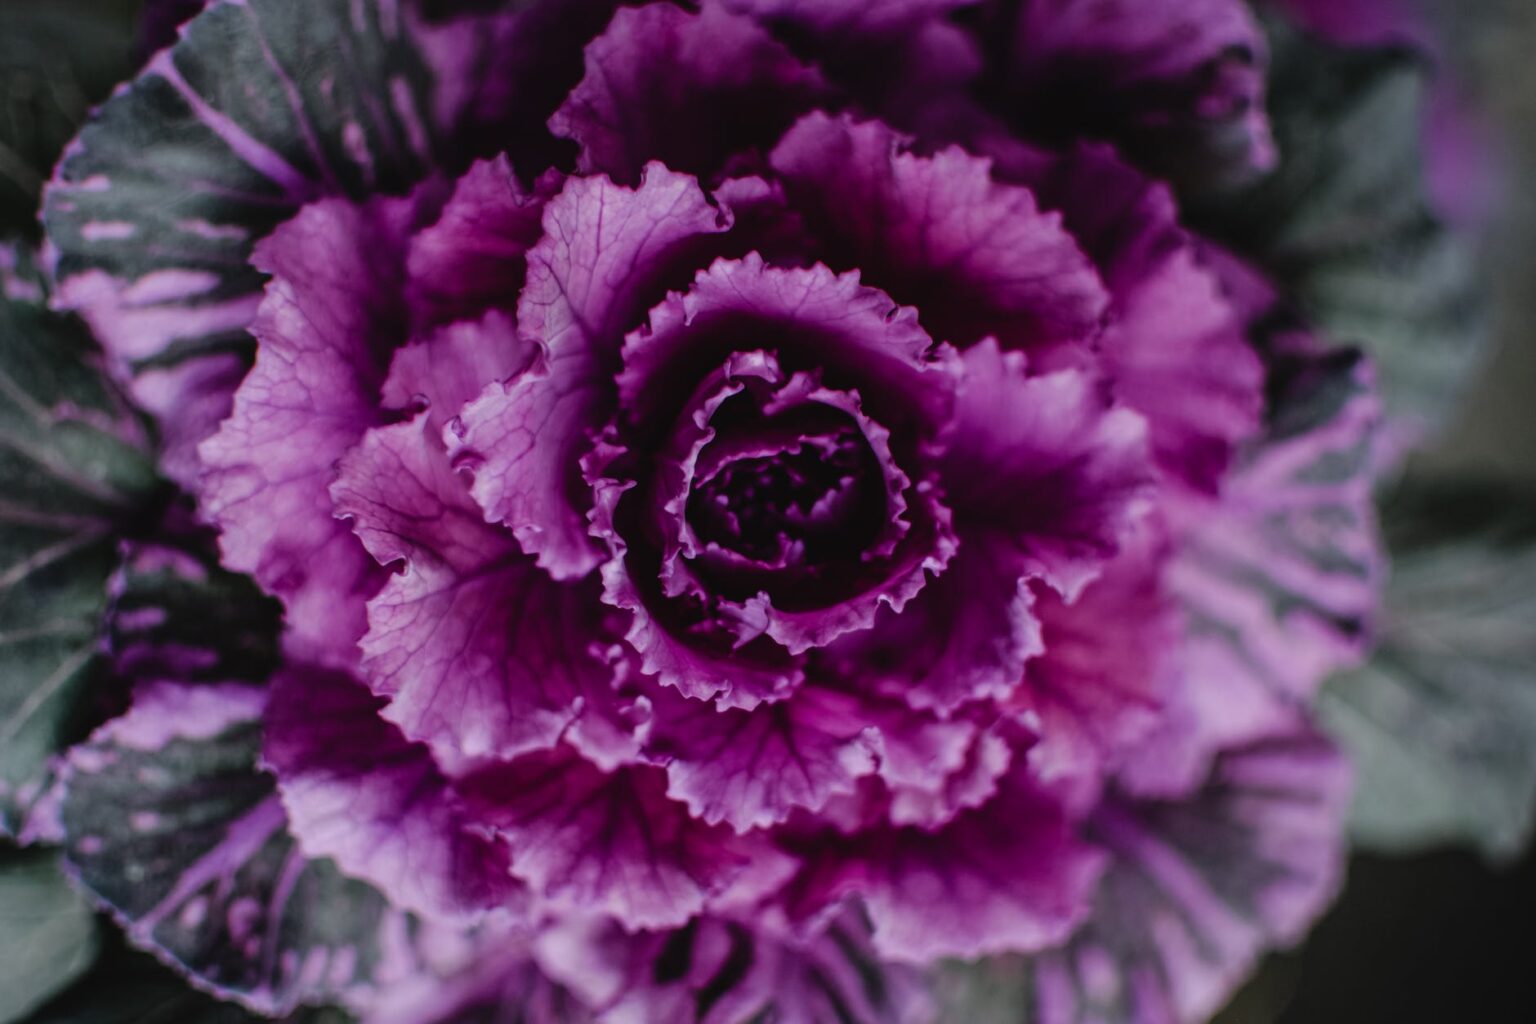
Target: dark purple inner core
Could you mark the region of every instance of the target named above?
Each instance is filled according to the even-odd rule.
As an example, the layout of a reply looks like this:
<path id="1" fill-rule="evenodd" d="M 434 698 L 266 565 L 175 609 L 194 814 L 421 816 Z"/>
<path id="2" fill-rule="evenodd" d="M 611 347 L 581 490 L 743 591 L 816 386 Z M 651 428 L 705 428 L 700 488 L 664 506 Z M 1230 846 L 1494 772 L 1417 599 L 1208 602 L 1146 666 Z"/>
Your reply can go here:
<path id="1" fill-rule="evenodd" d="M 838 599 L 843 588 L 864 586 L 870 569 L 863 558 L 890 530 L 886 477 L 879 457 L 854 416 L 842 409 L 810 399 L 783 409 L 764 410 L 762 397 L 744 393 L 724 402 L 710 419 L 715 436 L 698 455 L 695 478 L 685 506 L 686 520 L 702 549 L 693 567 L 719 594 L 741 601 L 765 590 L 780 609 L 815 607 Z"/>
<path id="2" fill-rule="evenodd" d="M 809 563 L 864 549 L 877 532 L 884 501 L 880 469 L 861 434 L 851 426 L 835 434 L 806 438 L 792 448 L 768 454 L 732 459 L 694 487 L 686 509 L 697 538 L 759 562 L 775 565 L 794 558 L 792 552 L 801 551 Z"/>

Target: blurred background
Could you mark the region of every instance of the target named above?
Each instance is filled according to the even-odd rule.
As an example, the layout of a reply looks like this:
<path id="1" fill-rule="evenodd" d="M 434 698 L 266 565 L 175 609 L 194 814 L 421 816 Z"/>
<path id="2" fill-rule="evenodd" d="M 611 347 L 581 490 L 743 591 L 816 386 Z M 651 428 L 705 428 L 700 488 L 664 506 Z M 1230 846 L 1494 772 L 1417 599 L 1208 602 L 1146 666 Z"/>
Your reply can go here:
<path id="1" fill-rule="evenodd" d="M 1536 1019 L 1536 857 L 1528 853 L 1495 865 L 1464 849 L 1444 849 L 1409 857 L 1355 856 L 1344 894 L 1302 949 L 1273 956 L 1220 1018 L 1221 1024 L 1417 1024 L 1528 1024 Z M 1536 173 L 1536 0 L 1418 0 L 1422 12 L 1445 46 L 1445 69 L 1482 118 L 1482 128 L 1501 165 L 1502 194 L 1491 213 L 1483 266 L 1492 295 L 1495 344 L 1456 420 L 1437 442 L 1413 458 L 1410 475 L 1516 482 L 1536 491 L 1536 190 L 1527 186 Z M 0 0 L 0 235 L 36 237 L 35 212 L 38 192 L 60 150 L 88 109 L 129 74 L 136 60 L 137 0 Z"/>
<path id="2" fill-rule="evenodd" d="M 1529 851 L 1512 862 L 1491 865 L 1475 853 L 1450 848 L 1409 857 L 1358 855 L 1352 859 L 1344 895 L 1299 951 L 1273 956 L 1220 1018 L 1220 1024 L 1414 1024 L 1428 1021 L 1525 1024 L 1536 1020 L 1536 855 Z M 1449 429 L 1410 462 L 1409 477 L 1452 477 L 1477 483 L 1512 482 L 1536 492 L 1536 188 L 1536 45 L 1536 0 L 1417 0 L 1417 7 L 1446 50 L 1439 74 L 1451 77 L 1482 122 L 1480 127 L 1500 166 L 1483 252 L 1483 268 L 1492 297 L 1493 345 Z"/>

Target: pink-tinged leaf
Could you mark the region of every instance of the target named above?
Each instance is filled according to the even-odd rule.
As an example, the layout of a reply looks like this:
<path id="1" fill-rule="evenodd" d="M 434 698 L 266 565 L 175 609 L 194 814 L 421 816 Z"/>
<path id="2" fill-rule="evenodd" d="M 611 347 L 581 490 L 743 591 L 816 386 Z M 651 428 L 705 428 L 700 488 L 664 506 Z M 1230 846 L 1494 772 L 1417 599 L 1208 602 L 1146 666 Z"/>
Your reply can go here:
<path id="1" fill-rule="evenodd" d="M 1076 840 L 1059 807 L 1015 774 L 1003 780 L 996 795 L 980 809 L 966 811 L 934 831 L 918 828 L 870 828 L 851 836 L 833 833 L 799 839 L 788 846 L 807 863 L 784 896 L 791 916 L 815 921 L 849 896 L 859 896 L 874 926 L 873 944 L 884 959 L 927 964 L 940 957 L 965 957 L 1040 950 L 1062 942 L 1083 919 L 1103 862 L 1100 853 Z"/>
<path id="2" fill-rule="evenodd" d="M 1421 55 L 1405 47 L 1337 47 L 1272 18 L 1266 27 L 1274 53 L 1270 107 L 1282 157 L 1276 171 L 1247 187 L 1201 201 L 1197 219 L 1204 232 L 1254 262 L 1283 293 L 1288 306 L 1329 337 L 1361 345 L 1377 367 L 1396 458 L 1441 428 L 1457 412 L 1491 334 L 1483 300 L 1487 271 L 1476 255 L 1479 246 L 1473 234 L 1443 222 L 1432 194 L 1447 185 L 1473 202 L 1484 189 L 1479 167 L 1458 166 L 1449 182 L 1425 181 L 1426 155 L 1436 164 L 1436 123 L 1424 100 L 1446 81 Z M 1449 147 L 1454 166 L 1472 155 Z"/>
<path id="3" fill-rule="evenodd" d="M 1247 5 L 1240 0 L 993 0 L 985 30 L 1006 38 L 1000 70 L 1006 84 L 1005 113 L 1027 133 L 1052 143 L 1094 137 L 1110 139 L 1161 174 L 1194 184 L 1224 184 L 1271 167 L 1276 156 L 1263 105 L 1267 44 Z"/>
<path id="4" fill-rule="evenodd" d="M 220 568 L 214 534 L 192 522 L 193 509 L 175 506 L 157 522 L 150 539 L 121 543 L 122 560 L 106 590 L 112 599 L 104 622 L 104 640 L 114 673 L 124 681 L 229 682 L 263 683 L 281 661 L 282 605 L 263 593 L 250 578 Z"/>
<path id="5" fill-rule="evenodd" d="M 1384 574 L 1372 495 L 1378 438 L 1379 404 L 1372 391 L 1370 369 L 1352 351 L 1312 351 L 1309 343 L 1299 351 L 1275 355 L 1272 370 L 1277 390 L 1266 435 L 1248 447 L 1218 502 L 1193 499 L 1169 505 L 1177 547 L 1166 582 L 1187 624 L 1182 692 L 1175 693 L 1166 722 L 1137 749 L 1128 781 L 1142 791 L 1169 792 L 1198 779 L 1214 750 L 1264 736 L 1289 722 L 1295 708 L 1310 704 L 1324 678 L 1361 660 L 1369 643 Z"/>
<path id="6" fill-rule="evenodd" d="M 596 1018 L 581 998 L 542 969 L 533 957 L 528 936 L 498 922 L 498 926 L 482 926 L 466 937 L 463 933 L 446 937 L 442 945 L 456 950 L 452 963 L 405 977 L 372 1000 L 360 1018 L 366 1024 L 461 1024 L 476 1020 L 504 1020 L 518 1024 L 597 1024 Z"/>
<path id="7" fill-rule="evenodd" d="M 396 728 L 378 715 L 383 703 L 355 679 L 338 672 L 294 664 L 273 678 L 263 723 L 263 763 L 274 772 L 293 835 L 307 857 L 331 857 L 345 874 L 376 885 L 396 907 L 436 918 L 470 921 L 488 910 L 524 908 L 527 895 L 509 873 L 505 851 L 483 836 L 473 833 L 455 795 L 425 746 L 407 741 Z"/>
<path id="8" fill-rule="evenodd" d="M 194 985 L 268 1015 L 281 1016 L 305 1001 L 337 1000 L 354 1005 L 366 1002 L 384 981 L 419 968 L 406 917 L 373 888 L 340 875 L 331 861 L 310 859 L 295 846 L 271 778 L 256 769 L 265 692 L 251 687 L 226 685 L 182 686 L 162 684 L 141 688 L 129 713 L 105 726 L 70 754 L 63 805 L 66 858 L 73 874 L 125 927 L 129 940 L 188 974 Z"/>
<path id="9" fill-rule="evenodd" d="M 736 886 L 752 886 L 754 875 L 780 881 L 787 861 L 756 837 L 737 837 L 729 828 L 708 825 L 691 817 L 686 806 L 666 797 L 666 775 L 660 768 L 633 766 L 606 773 L 562 748 L 525 757 L 466 777 L 461 786 L 476 818 L 508 845 L 514 874 L 527 881 L 553 909 L 610 915 L 630 930 L 678 927 Z"/>
<path id="10" fill-rule="evenodd" d="M 1112 405 L 1102 384 L 1085 370 L 1067 369 L 1029 377 L 1023 353 L 1003 353 L 990 340 L 965 353 L 966 374 L 955 425 L 941 464 L 944 488 L 963 536 L 975 527 L 1015 547 L 1029 575 L 1038 577 L 1070 601 L 1115 554 L 1150 493 L 1151 471 L 1144 417 L 1125 407 Z"/>
<path id="11" fill-rule="evenodd" d="M 311 646 L 318 656 L 341 662 L 351 659 L 364 625 L 364 602 L 382 582 L 382 574 L 344 524 L 335 519 L 328 491 L 337 461 L 379 418 L 379 393 L 392 352 L 403 339 L 405 316 L 402 299 L 404 245 L 418 212 L 412 200 L 376 200 L 361 206 L 334 199 L 309 206 L 258 246 L 255 262 L 273 277 L 252 330 L 260 343 L 256 364 L 237 392 L 232 417 L 199 449 L 205 468 L 201 484 L 202 510 L 220 529 L 225 566 L 250 574 L 286 604 L 291 635 Z"/>
<path id="12" fill-rule="evenodd" d="M 29 841 L 56 833 L 47 795 L 54 783 L 58 757 L 111 711 L 124 695 L 100 673 L 102 617 L 112 604 L 107 582 L 120 558 L 119 539 L 127 525 L 143 522 L 164 499 L 144 426 L 103 372 L 92 340 L 82 324 L 49 311 L 45 277 L 25 247 L 0 244 L 0 476 L 5 478 L 5 495 L 0 500 L 0 690 L 0 835 Z"/>
<path id="13" fill-rule="evenodd" d="M 1247 338 L 1243 318 L 1181 224 L 1170 189 L 1129 167 L 1109 148 L 1086 144 L 1062 155 L 1035 152 L 1013 143 L 989 140 L 982 145 L 998 153 L 998 174 L 1034 188 L 1043 205 L 1061 212 L 1067 227 L 1098 266 L 1111 295 L 1108 326 L 1100 343 L 1104 362 L 1122 400 L 1148 417 L 1153 455 L 1164 472 L 1201 490 L 1216 491 L 1237 447 L 1259 431 L 1263 407 L 1264 366 Z"/>
<path id="14" fill-rule="evenodd" d="M 1110 860 L 1088 921 L 1062 949 L 1043 954 L 1033 961 L 1035 1010 L 1041 1019 L 1072 1024 L 1199 1024 L 1215 1012 L 1247 976 L 1263 952 L 1297 943 L 1338 890 L 1344 863 L 1343 818 L 1348 800 L 1349 774 L 1346 762 L 1326 739 L 1294 723 L 1290 733 L 1222 753 L 1202 786 L 1187 798 L 1165 801 L 1107 800 L 1090 821 L 1088 834 L 1108 851 Z"/>
<path id="15" fill-rule="evenodd" d="M 767 150 L 799 115 L 830 103 L 834 94 L 814 68 L 800 61 L 753 21 L 710 3 L 696 13 L 668 4 L 652 4 L 638 8 L 620 8 L 603 34 L 586 47 L 586 75 L 550 121 L 552 131 L 579 144 L 578 168 L 585 173 L 605 173 L 620 181 L 634 182 L 647 162 L 655 159 L 675 170 L 711 178 L 733 155 L 754 149 Z"/>
<path id="16" fill-rule="evenodd" d="M 708 824 L 727 823 L 739 833 L 783 822 L 796 807 L 815 812 L 833 795 L 852 793 L 858 779 L 875 771 L 878 742 L 873 729 L 862 717 L 860 702 L 846 694 L 805 686 L 789 700 L 759 706 L 750 711 L 737 709 L 719 710 L 711 703 L 670 695 L 660 703 L 648 752 L 667 767 L 669 795 L 686 803 L 693 814 Z"/>
<path id="17" fill-rule="evenodd" d="M 509 159 L 503 155 L 474 163 L 457 181 L 436 222 L 411 238 L 407 269 L 412 311 L 418 331 L 464 319 L 478 319 L 490 309 L 513 310 L 526 277 L 527 253 L 541 238 L 543 209 L 558 185 L 557 176 L 546 177 L 529 190 L 520 182 Z"/>
<path id="18" fill-rule="evenodd" d="M 1329 679 L 1319 697 L 1319 721 L 1347 752 L 1358 782 L 1348 825 L 1355 848 L 1394 856 L 1471 842 L 1494 864 L 1513 862 L 1528 848 L 1536 817 L 1536 632 L 1529 628 L 1536 605 L 1536 505 L 1530 490 L 1510 483 L 1420 482 L 1396 487 L 1381 507 L 1392 567 L 1381 614 L 1381 629 L 1368 664 Z"/>
<path id="19" fill-rule="evenodd" d="M 490 521 L 505 524 L 543 568 L 561 579 L 581 577 L 596 567 L 601 557 L 588 532 L 579 462 L 590 448 L 592 435 L 612 413 L 612 378 L 624 334 L 633 328 L 686 259 L 730 226 L 730 216 L 710 204 L 694 179 L 652 164 L 634 191 L 600 178 L 571 179 L 545 209 L 544 238 L 528 253 L 528 279 L 518 309 L 518 330 L 543 349 L 532 369 L 506 385 L 494 384 L 464 409 L 451 441 L 454 464 L 472 467 L 474 495 Z"/>
<path id="20" fill-rule="evenodd" d="M 1041 212 L 1030 190 L 994 181 L 989 162 L 954 148 L 923 157 L 909 151 L 910 141 L 880 124 L 815 113 L 800 120 L 773 152 L 771 160 L 796 208 L 804 213 L 828 260 L 837 269 L 858 269 L 866 282 L 919 309 L 923 324 L 936 339 L 964 346 L 992 336 L 1008 349 L 1087 343 L 1097 334 L 1108 298 L 1091 263 L 1062 226 L 1059 215 Z"/>
<path id="21" fill-rule="evenodd" d="M 517 334 L 515 322 L 504 311 L 492 310 L 482 316 L 444 326 L 397 350 L 382 389 L 382 401 L 390 410 L 413 411 L 423 405 L 428 412 L 432 431 L 439 436 L 463 405 L 481 393 L 492 382 L 509 381 L 527 369 L 536 355 L 535 345 Z"/>
<path id="22" fill-rule="evenodd" d="M 1169 552 L 1161 530 L 1145 520 L 1121 555 L 1071 603 L 1040 587 L 1036 608 L 1042 629 L 1043 653 L 1029 662 L 1020 685 L 1003 704 L 1009 712 L 1031 722 L 1039 738 L 1027 755 L 1036 779 L 1074 807 L 1090 808 L 1098 798 L 1101 785 L 1120 765 L 1125 753 L 1156 728 L 1180 685 L 1183 620 L 1162 579 Z"/>
<path id="23" fill-rule="evenodd" d="M 872 629 L 841 639 L 828 654 L 841 676 L 873 680 L 884 692 L 907 701 L 914 708 L 948 713 L 968 702 L 1001 697 L 1017 686 L 1027 660 L 1041 653 L 1040 623 L 1034 610 L 1035 598 L 1027 580 L 1034 566 L 1012 542 L 1009 534 L 980 527 L 961 530 L 957 555 L 899 615 L 887 611 L 877 619 Z"/>
<path id="24" fill-rule="evenodd" d="M 596 582 L 564 583 L 553 580 L 520 551 L 507 530 L 485 523 L 422 413 L 408 422 L 373 429 L 343 461 L 333 492 L 337 514 L 351 519 L 358 537 L 381 565 L 400 565 L 368 607 L 368 629 L 363 638 L 361 674 L 375 693 L 392 699 L 385 713 L 408 737 L 429 744 L 446 767 L 483 756 L 507 757 L 551 745 L 591 701 L 612 700 L 613 669 L 595 652 L 607 643 Z"/>
<path id="25" fill-rule="evenodd" d="M 231 412 L 235 392 L 251 368 L 244 351 L 250 341 L 245 329 L 254 317 L 260 296 L 253 296 L 250 305 L 234 318 L 241 326 L 231 331 L 238 352 L 217 352 L 166 366 L 145 366 L 136 373 L 130 388 L 136 404 L 159 425 L 160 471 L 190 492 L 196 489 L 202 466 L 198 453 L 199 445 L 214 434 Z M 121 321 L 111 313 L 100 314 L 121 324 L 133 315 L 127 311 Z"/>

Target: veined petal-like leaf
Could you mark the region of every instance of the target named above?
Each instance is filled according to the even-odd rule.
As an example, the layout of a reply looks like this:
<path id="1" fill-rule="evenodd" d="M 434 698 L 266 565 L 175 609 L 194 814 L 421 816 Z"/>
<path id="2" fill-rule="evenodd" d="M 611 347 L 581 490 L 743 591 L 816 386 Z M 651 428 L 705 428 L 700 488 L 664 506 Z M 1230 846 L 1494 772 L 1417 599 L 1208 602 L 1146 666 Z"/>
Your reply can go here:
<path id="1" fill-rule="evenodd" d="M 71 752 L 66 771 L 62 813 L 68 867 L 126 928 L 129 940 L 190 973 L 193 984 L 270 1016 L 289 1012 L 302 1002 L 362 1000 L 375 990 L 380 975 L 401 968 L 400 957 L 408 957 L 415 924 L 368 885 L 344 878 L 330 861 L 306 858 L 287 831 L 287 819 L 271 778 L 257 770 L 263 691 L 240 685 L 187 686 L 162 684 L 139 688 L 134 707 Z"/>
<path id="2" fill-rule="evenodd" d="M 1322 695 L 1321 717 L 1356 761 L 1359 783 L 1351 820 L 1356 841 L 1367 848 L 1401 852 L 1453 841 L 1471 841 L 1495 858 L 1518 855 L 1536 824 L 1536 511 L 1536 501 L 1528 491 L 1491 487 L 1443 486 L 1404 493 L 1387 503 L 1383 514 L 1394 561 L 1377 652 L 1368 666 L 1333 681 Z"/>
<path id="3" fill-rule="evenodd" d="M 1198 780 L 1212 751 L 1266 736 L 1296 710 L 1310 706 L 1321 684 L 1333 673 L 1360 663 L 1368 649 L 1384 573 L 1372 494 L 1373 472 L 1377 465 L 1379 404 L 1370 385 L 1370 369 L 1355 351 L 1322 349 L 1275 356 L 1267 430 L 1243 451 L 1218 504 L 1176 507 L 1183 539 L 1168 572 L 1169 587 L 1187 622 L 1182 692 L 1173 695 L 1174 712 L 1131 754 L 1126 789 L 1169 794 Z"/>
<path id="4" fill-rule="evenodd" d="M 99 372 L 90 338 L 78 323 L 48 312 L 43 282 L 28 253 L 0 245 L 0 478 L 7 482 L 0 500 L 0 697 L 0 834 L 14 835 L 24 830 L 28 810 L 48 785 L 50 758 L 88 731 L 96 638 L 107 595 L 106 583 L 117 558 L 117 535 L 153 501 L 158 486 L 141 424 Z"/>
<path id="5" fill-rule="evenodd" d="M 1293 732 L 1223 752 L 1198 792 L 1171 800 L 1106 799 L 1089 820 L 1088 834 L 1109 852 L 1109 862 L 1088 921 L 1066 944 L 1032 958 L 1005 957 L 941 969 L 937 977 L 944 1020 L 994 1024 L 1200 1024 L 1219 1008 L 1265 950 L 1294 943 L 1335 891 L 1342 873 L 1344 849 L 1339 824 L 1346 805 L 1349 774 L 1346 761 L 1325 738 L 1298 724 Z"/>

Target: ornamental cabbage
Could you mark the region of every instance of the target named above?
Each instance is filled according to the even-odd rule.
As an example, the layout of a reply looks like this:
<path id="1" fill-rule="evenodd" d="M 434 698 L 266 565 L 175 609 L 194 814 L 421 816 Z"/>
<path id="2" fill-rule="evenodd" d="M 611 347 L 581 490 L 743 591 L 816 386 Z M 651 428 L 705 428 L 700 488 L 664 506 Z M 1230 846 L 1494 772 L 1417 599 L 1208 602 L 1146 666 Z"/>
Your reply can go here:
<path id="1" fill-rule="evenodd" d="M 1260 272 L 1184 228 L 1174 190 L 1250 180 L 1276 160 L 1263 108 L 1265 40 L 1240 0 L 705 0 L 692 4 L 541 0 L 516 5 L 218 0 L 87 127 L 47 196 L 61 303 L 84 314 L 161 432 L 166 470 L 191 490 L 228 569 L 249 574 L 284 606 L 283 660 L 263 685 L 186 683 L 153 657 L 133 708 L 74 756 L 69 791 L 86 791 L 105 768 L 251 725 L 274 785 L 157 903 L 104 891 L 140 943 L 168 951 L 209 987 L 271 1014 L 333 998 L 376 1020 L 440 1021 L 475 1006 L 518 1004 L 535 1020 L 947 1020 L 933 971 L 957 959 L 1023 977 L 1040 1021 L 1197 1021 L 1214 1011 L 1263 950 L 1298 939 L 1338 885 L 1348 771 L 1307 710 L 1321 679 L 1363 653 L 1381 580 L 1369 495 L 1376 407 L 1368 364 L 1295 323 Z M 417 945 L 414 958 L 338 944 L 318 959 L 278 956 L 281 914 L 251 926 L 238 888 L 274 836 L 374 894 L 381 949 Z M 207 914 L 229 924 L 228 949 L 210 967 L 165 937 L 165 921 L 196 932 Z M 181 903 L 213 881 L 224 912 Z"/>

